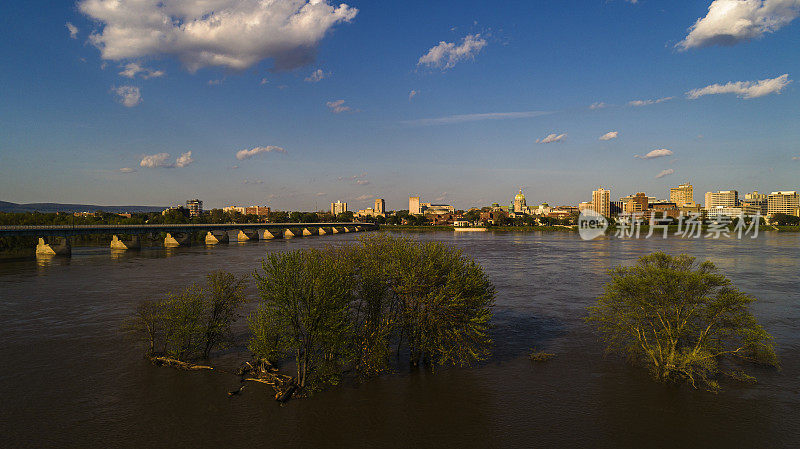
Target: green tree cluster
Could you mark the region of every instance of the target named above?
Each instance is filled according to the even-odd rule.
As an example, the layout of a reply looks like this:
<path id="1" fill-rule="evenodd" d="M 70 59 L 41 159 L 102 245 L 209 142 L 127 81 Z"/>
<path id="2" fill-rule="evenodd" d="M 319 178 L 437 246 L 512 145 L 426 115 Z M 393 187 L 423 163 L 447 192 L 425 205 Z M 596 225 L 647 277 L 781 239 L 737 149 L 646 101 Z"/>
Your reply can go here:
<path id="1" fill-rule="evenodd" d="M 773 348 L 771 336 L 759 325 L 749 308 L 755 299 L 740 291 L 710 262 L 696 263 L 695 258 L 686 255 L 672 256 L 658 252 L 640 258 L 635 266 L 614 268 L 604 293 L 590 309 L 587 321 L 601 333 L 609 351 L 626 355 L 633 361 L 646 367 L 657 380 L 667 382 L 689 382 L 693 387 L 704 386 L 711 390 L 719 389 L 718 377 L 722 374 L 741 380 L 755 380 L 738 368 L 746 361 L 778 367 L 778 359 Z"/>
<path id="2" fill-rule="evenodd" d="M 193 285 L 178 293 L 171 293 L 160 299 L 143 301 L 138 306 L 132 318 L 126 323 L 126 327 L 144 342 L 149 356 L 164 356 L 183 361 L 207 359 L 212 350 L 225 348 L 231 337 L 231 326 L 239 317 L 238 307 L 245 302 L 244 280 L 226 272 L 213 272 L 207 275 L 205 286 Z"/>
<path id="3" fill-rule="evenodd" d="M 421 243 L 382 235 L 362 239 L 357 244 L 268 255 L 256 279 L 261 301 L 258 310 L 249 318 L 252 337 L 250 349 L 259 357 L 275 361 L 292 357 L 296 365 L 298 386 L 308 392 L 339 381 L 344 374 L 349 372 L 362 379 L 386 372 L 391 369 L 392 354 L 407 357 L 413 367 L 425 362 L 431 368 L 447 365 L 465 366 L 487 359 L 492 341 L 488 333 L 494 298 L 494 288 L 479 265 L 454 248 L 437 242 Z"/>

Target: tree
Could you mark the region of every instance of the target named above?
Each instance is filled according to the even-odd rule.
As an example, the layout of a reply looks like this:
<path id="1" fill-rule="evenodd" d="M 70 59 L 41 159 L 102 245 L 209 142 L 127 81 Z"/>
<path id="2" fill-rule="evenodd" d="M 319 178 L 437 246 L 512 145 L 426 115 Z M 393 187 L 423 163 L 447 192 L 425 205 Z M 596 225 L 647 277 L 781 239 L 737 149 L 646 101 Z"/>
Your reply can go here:
<path id="1" fill-rule="evenodd" d="M 125 327 L 139 337 L 146 344 L 148 357 L 163 356 L 185 361 L 201 358 L 207 358 L 212 350 L 224 347 L 230 340 L 230 327 L 238 318 L 238 307 L 245 302 L 244 287 L 244 278 L 238 279 L 232 274 L 224 272 L 214 272 L 207 275 L 207 284 L 202 287 L 192 285 L 177 293 L 169 293 L 163 298 L 156 300 L 146 300 L 140 303 L 133 315 L 126 323 Z"/>
<path id="2" fill-rule="evenodd" d="M 480 221 L 481 211 L 477 209 L 472 209 L 464 214 L 464 219 L 474 223 Z"/>
<path id="3" fill-rule="evenodd" d="M 743 380 L 754 380 L 749 375 L 735 370 L 733 365 L 747 361 L 778 367 L 778 360 L 773 348 L 771 336 L 759 325 L 748 308 L 755 299 L 740 291 L 710 262 L 696 263 L 693 257 L 682 255 L 675 257 L 659 252 L 641 258 L 633 267 L 616 267 L 610 271 L 611 279 L 606 285 L 604 293 L 590 309 L 587 321 L 600 332 L 610 352 L 617 352 L 627 355 L 632 361 L 647 367 L 655 379 L 666 382 L 687 381 L 695 388 L 700 384 L 712 390 L 719 389 L 718 378 L 721 373 Z"/>
<path id="4" fill-rule="evenodd" d="M 296 383 L 301 389 L 314 390 L 327 383 L 335 383 L 349 357 L 347 353 L 350 325 L 348 313 L 353 294 L 348 270 L 339 269 L 344 263 L 340 253 L 332 249 L 325 251 L 312 249 L 268 255 L 262 264 L 262 272 L 255 275 L 262 303 L 250 320 L 250 326 L 253 336 L 249 347 L 257 356 L 270 360 L 293 355 L 296 365 Z"/>
<path id="5" fill-rule="evenodd" d="M 800 217 L 795 216 L 782 213 L 777 213 L 772 215 L 771 219 L 771 223 L 781 226 L 795 226 L 800 225 Z"/>

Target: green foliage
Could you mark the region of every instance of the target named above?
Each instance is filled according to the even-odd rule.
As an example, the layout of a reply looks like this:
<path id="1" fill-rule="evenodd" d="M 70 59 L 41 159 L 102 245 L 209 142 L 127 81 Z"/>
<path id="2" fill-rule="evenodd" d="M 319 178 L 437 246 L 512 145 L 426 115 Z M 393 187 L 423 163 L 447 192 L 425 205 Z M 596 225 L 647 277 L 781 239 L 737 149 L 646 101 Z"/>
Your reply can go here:
<path id="1" fill-rule="evenodd" d="M 636 363 L 646 366 L 657 381 L 685 381 L 696 387 L 699 383 L 712 390 L 719 389 L 717 378 L 722 373 L 741 380 L 746 377 L 728 367 L 744 360 L 778 367 L 778 360 L 773 348 L 771 337 L 758 323 L 748 308 L 755 299 L 740 291 L 710 262 L 696 263 L 694 258 L 684 255 L 675 257 L 659 252 L 640 258 L 635 266 L 614 268 L 610 273 L 612 277 L 605 287 L 605 292 L 589 310 L 587 321 L 601 333 L 609 351 L 625 354 Z"/>
<path id="2" fill-rule="evenodd" d="M 342 256 L 339 252 L 310 249 L 269 255 L 262 263 L 262 272 L 255 275 L 261 299 L 261 303 L 256 313 L 250 318 L 250 327 L 253 334 L 250 348 L 257 356 L 271 360 L 282 357 L 294 357 L 297 370 L 296 383 L 302 388 L 313 389 L 317 386 L 334 381 L 348 359 L 348 335 L 351 327 L 347 316 L 352 297 L 351 281 L 348 271 L 340 269 Z"/>
<path id="3" fill-rule="evenodd" d="M 439 243 L 421 243 L 379 235 L 362 239 L 356 244 L 319 250 L 305 250 L 268 256 L 256 278 L 262 302 L 258 310 L 249 320 L 253 337 L 249 347 L 257 356 L 275 361 L 284 358 L 295 358 L 298 384 L 309 391 L 338 381 L 343 373 L 351 371 L 361 380 L 389 371 L 392 353 L 407 353 L 412 366 L 426 361 L 430 367 L 448 365 L 465 366 L 488 358 L 491 342 L 488 333 L 494 297 L 494 288 L 479 266 L 456 249 Z"/>
<path id="4" fill-rule="evenodd" d="M 770 223 L 780 226 L 795 226 L 800 225 L 800 217 L 795 216 L 782 213 L 776 213 L 771 216 Z"/>
<path id="5" fill-rule="evenodd" d="M 215 272 L 207 275 L 207 284 L 202 287 L 193 285 L 178 293 L 170 293 L 160 300 L 145 300 L 138 305 L 134 314 L 126 324 L 126 328 L 138 336 L 146 344 L 148 356 L 166 356 L 184 361 L 200 358 L 207 358 L 212 350 L 224 348 L 230 337 L 230 327 L 238 318 L 237 309 L 245 301 L 244 288 L 244 279 L 237 279 L 233 274 L 222 272 Z"/>

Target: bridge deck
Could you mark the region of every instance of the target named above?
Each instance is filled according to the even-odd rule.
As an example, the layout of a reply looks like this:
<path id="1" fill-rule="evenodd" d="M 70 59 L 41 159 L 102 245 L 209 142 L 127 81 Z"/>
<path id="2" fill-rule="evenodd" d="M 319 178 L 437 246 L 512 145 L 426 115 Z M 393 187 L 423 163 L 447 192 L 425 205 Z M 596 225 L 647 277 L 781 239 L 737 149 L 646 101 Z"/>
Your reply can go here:
<path id="1" fill-rule="evenodd" d="M 36 237 L 55 236 L 67 236 L 97 234 L 145 234 L 163 232 L 172 232 L 225 231 L 247 229 L 275 229 L 298 228 L 362 226 L 372 230 L 378 226 L 372 223 L 348 222 L 340 222 L 338 223 L 254 223 L 240 224 L 234 223 L 212 224 L 155 224 L 133 225 L 73 225 L 35 226 L 0 226 L 0 236 L 32 236 Z"/>

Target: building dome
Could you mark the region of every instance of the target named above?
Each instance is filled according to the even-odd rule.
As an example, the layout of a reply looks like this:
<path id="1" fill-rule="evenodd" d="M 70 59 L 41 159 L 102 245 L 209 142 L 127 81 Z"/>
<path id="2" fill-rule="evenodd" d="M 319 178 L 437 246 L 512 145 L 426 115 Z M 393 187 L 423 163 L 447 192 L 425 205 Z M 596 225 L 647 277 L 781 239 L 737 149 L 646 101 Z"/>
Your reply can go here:
<path id="1" fill-rule="evenodd" d="M 525 200 L 525 197 L 521 189 L 518 194 L 515 197 L 515 201 L 520 201 Z"/>

